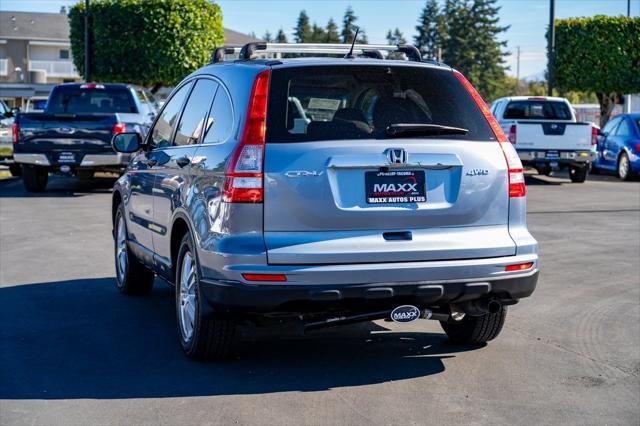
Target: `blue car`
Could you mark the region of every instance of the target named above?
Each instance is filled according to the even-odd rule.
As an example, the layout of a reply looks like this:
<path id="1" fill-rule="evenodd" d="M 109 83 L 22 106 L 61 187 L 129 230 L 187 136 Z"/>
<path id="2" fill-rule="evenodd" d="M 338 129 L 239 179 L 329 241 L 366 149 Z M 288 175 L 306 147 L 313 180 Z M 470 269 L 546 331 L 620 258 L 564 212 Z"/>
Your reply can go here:
<path id="1" fill-rule="evenodd" d="M 594 171 L 607 171 L 616 172 L 619 178 L 623 180 L 629 180 L 636 176 L 640 175 L 640 113 L 633 113 L 619 115 L 613 118 L 602 128 L 597 138 L 597 157 L 593 165 Z"/>

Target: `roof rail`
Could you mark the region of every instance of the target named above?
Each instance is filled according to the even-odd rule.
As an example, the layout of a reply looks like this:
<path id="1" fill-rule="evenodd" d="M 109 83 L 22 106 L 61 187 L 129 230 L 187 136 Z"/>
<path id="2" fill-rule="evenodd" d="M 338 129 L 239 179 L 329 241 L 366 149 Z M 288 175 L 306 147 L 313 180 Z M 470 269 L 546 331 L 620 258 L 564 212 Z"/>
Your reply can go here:
<path id="1" fill-rule="evenodd" d="M 271 53 L 278 54 L 347 54 L 352 46 L 348 44 L 320 43 L 275 43 L 253 42 L 244 45 L 241 49 L 228 47 L 220 47 L 215 49 L 212 55 L 211 63 L 215 63 L 223 61 L 226 54 L 239 54 L 239 60 L 250 60 L 257 54 L 266 54 Z M 358 52 L 362 56 L 380 59 L 384 58 L 382 52 L 395 53 L 404 53 L 409 61 L 422 62 L 421 53 L 414 45 L 358 44 L 354 44 L 354 52 Z"/>

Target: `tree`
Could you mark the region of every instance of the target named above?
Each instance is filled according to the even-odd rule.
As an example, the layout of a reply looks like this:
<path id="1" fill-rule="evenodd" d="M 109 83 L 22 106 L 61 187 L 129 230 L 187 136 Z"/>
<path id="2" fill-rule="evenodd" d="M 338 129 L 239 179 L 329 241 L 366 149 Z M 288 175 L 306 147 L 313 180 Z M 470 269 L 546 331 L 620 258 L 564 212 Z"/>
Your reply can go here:
<path id="1" fill-rule="evenodd" d="M 443 14 L 441 13 L 436 0 L 428 0 L 425 5 L 420 16 L 418 25 L 416 26 L 417 34 L 414 38 L 414 43 L 424 57 L 429 59 L 436 58 L 438 54 L 438 48 L 441 47 L 445 23 Z"/>
<path id="2" fill-rule="evenodd" d="M 274 41 L 273 37 L 270 31 L 267 30 L 263 36 L 263 40 L 268 43 Z"/>
<path id="3" fill-rule="evenodd" d="M 340 43 L 340 35 L 338 32 L 338 28 L 333 19 L 332 17 L 328 22 L 326 27 L 325 36 L 325 42 L 328 43 Z"/>
<path id="4" fill-rule="evenodd" d="M 474 85 L 481 95 L 488 99 L 495 98 L 505 80 L 505 62 L 504 57 L 507 53 L 502 50 L 506 45 L 506 41 L 498 41 L 498 35 L 507 30 L 509 26 L 500 26 L 498 15 L 500 8 L 495 6 L 496 0 L 447 0 L 442 13 L 446 25 L 442 32 L 442 58 L 444 62 L 462 72 Z"/>
<path id="5" fill-rule="evenodd" d="M 296 26 L 294 29 L 294 38 L 297 43 L 302 43 L 311 41 L 312 35 L 312 31 L 308 15 L 307 16 L 306 11 L 302 10 L 299 15 Z"/>
<path id="6" fill-rule="evenodd" d="M 557 86 L 560 90 L 594 91 L 600 106 L 600 127 L 604 126 L 609 119 L 616 100 L 626 93 L 640 92 L 640 17 L 625 17 L 595 16 L 587 18 L 573 18 L 556 21 L 555 64 L 554 73 Z"/>
<path id="7" fill-rule="evenodd" d="M 407 42 L 403 34 L 399 29 L 400 28 L 396 28 L 393 32 L 390 30 L 388 30 L 386 37 L 388 44 L 393 45 L 399 45 L 406 44 Z"/>
<path id="8" fill-rule="evenodd" d="M 214 48 L 223 44 L 224 37 L 220 7 L 205 0 L 175 0 L 171 1 L 157 0 L 93 0 L 90 7 L 92 38 L 91 67 L 93 80 L 107 82 L 130 82 L 158 89 L 164 85 L 169 86 L 175 85 L 191 72 L 209 61 Z M 80 73 L 84 74 L 84 2 L 79 2 L 71 7 L 69 14 L 71 46 L 74 64 Z"/>
<path id="9" fill-rule="evenodd" d="M 275 42 L 280 43 L 287 43 L 288 41 L 286 36 L 282 28 L 280 28 L 277 33 L 275 38 Z"/>
<path id="10" fill-rule="evenodd" d="M 321 43 L 325 42 L 326 36 L 325 30 L 320 26 L 318 26 L 315 22 L 312 27 L 310 42 L 317 43 Z"/>
<path id="11" fill-rule="evenodd" d="M 349 6 L 345 12 L 343 19 L 343 27 L 341 32 L 342 42 L 345 43 L 351 43 L 355 34 L 356 28 L 355 22 L 359 19 L 355 16 L 353 9 Z M 367 43 L 367 37 L 363 28 L 359 28 L 358 34 L 357 43 Z"/>

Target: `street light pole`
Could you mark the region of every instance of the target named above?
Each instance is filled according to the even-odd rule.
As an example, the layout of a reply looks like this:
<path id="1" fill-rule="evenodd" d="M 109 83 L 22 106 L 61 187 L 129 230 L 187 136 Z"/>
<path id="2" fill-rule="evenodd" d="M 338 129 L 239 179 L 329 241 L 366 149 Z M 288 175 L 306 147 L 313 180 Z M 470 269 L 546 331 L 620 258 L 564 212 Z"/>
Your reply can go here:
<path id="1" fill-rule="evenodd" d="M 548 51 L 548 86 L 547 95 L 552 97 L 553 93 L 555 74 L 554 72 L 555 62 L 555 0 L 550 0 L 549 30 Z"/>
<path id="2" fill-rule="evenodd" d="M 625 96 L 625 100 L 624 105 L 625 113 L 631 113 L 631 95 L 629 94 Z M 631 0 L 627 0 L 627 17 L 630 17 L 631 4 Z"/>
<path id="3" fill-rule="evenodd" d="M 91 63 L 90 59 L 91 49 L 90 43 L 89 12 L 89 0 L 85 0 L 84 33 L 84 76 L 85 82 L 91 82 Z"/>

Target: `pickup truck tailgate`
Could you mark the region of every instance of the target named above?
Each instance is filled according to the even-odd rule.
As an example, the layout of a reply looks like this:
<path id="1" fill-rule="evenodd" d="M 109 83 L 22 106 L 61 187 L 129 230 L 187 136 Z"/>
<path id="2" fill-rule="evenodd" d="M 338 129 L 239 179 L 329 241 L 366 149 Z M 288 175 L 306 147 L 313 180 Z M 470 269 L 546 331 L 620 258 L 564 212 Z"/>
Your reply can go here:
<path id="1" fill-rule="evenodd" d="M 556 122 L 537 122 L 527 121 L 527 122 L 516 122 L 516 149 L 521 150 L 531 149 L 532 150 L 539 150 L 578 151 L 591 149 L 592 125 L 588 123 Z"/>

